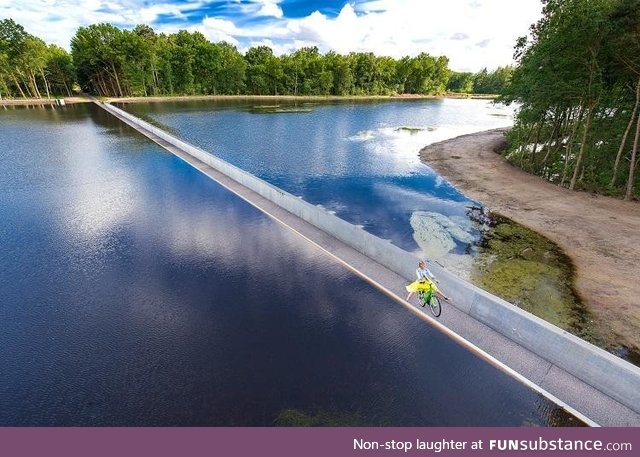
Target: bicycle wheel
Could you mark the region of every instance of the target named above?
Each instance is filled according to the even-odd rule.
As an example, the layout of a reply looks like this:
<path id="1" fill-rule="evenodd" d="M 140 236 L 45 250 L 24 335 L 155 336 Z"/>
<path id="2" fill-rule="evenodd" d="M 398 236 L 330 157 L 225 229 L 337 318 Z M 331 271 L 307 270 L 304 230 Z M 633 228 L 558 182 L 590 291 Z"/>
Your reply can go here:
<path id="1" fill-rule="evenodd" d="M 422 307 L 425 307 L 428 302 L 428 297 L 426 292 L 420 291 L 418 293 L 419 302 L 420 302 Z"/>
<path id="2" fill-rule="evenodd" d="M 429 301 L 429 307 L 432 313 L 435 317 L 439 317 L 441 313 L 441 305 L 438 297 L 434 294 L 433 293 Z"/>

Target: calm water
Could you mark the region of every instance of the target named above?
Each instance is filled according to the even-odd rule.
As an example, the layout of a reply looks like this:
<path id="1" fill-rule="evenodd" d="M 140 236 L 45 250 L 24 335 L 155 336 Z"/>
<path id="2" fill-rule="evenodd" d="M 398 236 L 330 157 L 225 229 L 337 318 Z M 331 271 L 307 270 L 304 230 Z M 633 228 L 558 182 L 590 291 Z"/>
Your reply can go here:
<path id="1" fill-rule="evenodd" d="M 299 113 L 273 113 L 274 102 L 214 102 L 210 101 L 126 104 L 123 108 L 166 128 L 173 133 L 270 182 L 315 204 L 319 204 L 343 218 L 410 251 L 421 251 L 459 273 L 469 267 L 474 242 L 480 234 L 467 216 L 467 207 L 478 203 L 471 201 L 419 160 L 418 151 L 427 144 L 463 134 L 510 125 L 512 121 L 511 111 L 484 100 L 464 100 L 446 99 L 355 103 L 298 104 Z M 282 103 L 280 109 L 294 106 Z"/>
<path id="2" fill-rule="evenodd" d="M 0 110 L 0 238 L 0 425 L 275 425 L 288 409 L 310 416 L 322 415 L 331 423 L 399 425 L 564 425 L 576 423 L 552 404 L 470 354 L 320 252 L 214 182 L 93 106 L 70 106 L 61 110 Z"/>

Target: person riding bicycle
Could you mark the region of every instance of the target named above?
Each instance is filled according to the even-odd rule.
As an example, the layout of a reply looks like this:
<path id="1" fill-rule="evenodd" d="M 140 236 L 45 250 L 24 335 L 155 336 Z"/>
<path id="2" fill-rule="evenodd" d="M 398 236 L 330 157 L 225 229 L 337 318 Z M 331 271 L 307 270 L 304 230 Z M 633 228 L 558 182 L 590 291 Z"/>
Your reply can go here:
<path id="1" fill-rule="evenodd" d="M 417 292 L 421 290 L 427 290 L 432 288 L 434 293 L 438 293 L 446 300 L 450 300 L 443 292 L 439 290 L 435 284 L 439 282 L 428 268 L 426 268 L 426 264 L 422 259 L 418 263 L 418 267 L 416 271 L 417 280 L 406 286 L 406 290 L 409 292 L 406 298 L 407 302 Z"/>

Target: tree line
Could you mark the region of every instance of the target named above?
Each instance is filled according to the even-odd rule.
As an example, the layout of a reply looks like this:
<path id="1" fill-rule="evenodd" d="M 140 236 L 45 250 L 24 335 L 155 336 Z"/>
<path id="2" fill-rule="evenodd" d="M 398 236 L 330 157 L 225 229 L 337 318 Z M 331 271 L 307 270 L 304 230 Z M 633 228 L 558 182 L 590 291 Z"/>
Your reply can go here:
<path id="1" fill-rule="evenodd" d="M 505 153 L 510 161 L 533 173 L 571 189 L 583 189 L 624 196 L 627 200 L 632 199 L 638 186 L 637 166 L 640 159 L 638 152 L 640 138 L 640 0 L 543 0 L 543 18 L 531 27 L 531 38 L 520 38 L 514 51 L 518 63 L 500 100 L 520 103 L 514 128 L 508 134 L 509 146 Z"/>
<path id="2" fill-rule="evenodd" d="M 39 97 L 52 94 L 71 95 L 74 85 L 82 91 L 96 95 L 114 97 L 135 96 L 192 95 L 330 95 L 343 96 L 407 94 L 441 94 L 448 91 L 470 93 L 499 93 L 510 75 L 510 68 L 489 72 L 485 69 L 475 74 L 453 72 L 448 67 L 448 58 L 424 54 L 396 59 L 367 52 L 354 52 L 344 55 L 333 52 L 321 54 L 317 47 L 306 47 L 278 57 L 268 46 L 252 47 L 243 55 L 234 46 L 225 42 L 211 43 L 202 33 L 183 30 L 173 34 L 157 33 L 148 25 L 138 25 L 132 30 L 125 30 L 103 23 L 79 28 L 71 41 L 71 53 L 31 35 L 11 19 L 0 20 L 0 96 L 17 97 Z"/>
<path id="3" fill-rule="evenodd" d="M 63 94 L 71 96 L 75 77 L 75 70 L 71 57 L 67 51 L 55 45 L 48 45 L 41 39 L 27 33 L 22 26 L 10 19 L 0 20 L 0 97 L 6 97 L 17 96 L 35 98 L 41 98 L 44 94 L 48 97 L 52 94 Z"/>

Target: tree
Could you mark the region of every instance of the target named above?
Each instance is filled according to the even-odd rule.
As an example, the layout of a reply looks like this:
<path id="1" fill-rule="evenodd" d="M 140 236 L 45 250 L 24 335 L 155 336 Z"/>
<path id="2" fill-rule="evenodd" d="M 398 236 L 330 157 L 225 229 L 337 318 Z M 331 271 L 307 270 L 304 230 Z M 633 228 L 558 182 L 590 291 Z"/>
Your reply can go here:
<path id="1" fill-rule="evenodd" d="M 625 198 L 630 199 L 637 184 L 636 168 L 638 160 L 637 147 L 640 124 L 638 117 L 640 101 L 640 34 L 640 0 L 544 0 L 543 18 L 531 28 L 532 39 L 519 39 L 514 52 L 518 62 L 501 97 L 507 103 L 518 102 L 520 106 L 514 127 L 509 135 L 509 146 L 506 153 L 510 160 L 524 168 L 571 189 L 583 188 L 611 192 L 622 191 L 616 185 L 620 162 L 629 160 L 629 171 L 624 190 Z M 480 78 L 487 87 L 492 85 L 490 74 L 486 73 Z"/>
<path id="2" fill-rule="evenodd" d="M 229 94 L 241 94 L 245 89 L 245 85 L 247 65 L 243 57 L 234 46 L 226 42 L 222 42 L 215 45 L 219 48 L 219 52 L 221 64 L 216 79 L 220 93 Z"/>
<path id="3" fill-rule="evenodd" d="M 26 33 L 21 26 L 10 20 L 0 21 L 0 92 L 10 96 L 19 92 L 24 97 L 40 96 L 42 92 L 69 94 L 76 81 L 85 92 L 110 97 L 187 94 L 324 95 L 385 95 L 405 92 L 426 94 L 443 93 L 449 80 L 448 58 L 423 55 L 398 59 L 362 52 L 343 55 L 332 52 L 322 55 L 317 47 L 303 47 L 289 54 L 276 56 L 268 46 L 251 47 L 243 57 L 234 46 L 227 43 L 211 43 L 202 33 L 181 30 L 173 34 L 157 34 L 149 25 L 139 24 L 132 30 L 123 30 L 106 23 L 80 27 L 72 39 L 70 55 L 60 48 L 46 45 L 43 41 Z"/>
<path id="4" fill-rule="evenodd" d="M 247 63 L 246 78 L 246 83 L 247 91 L 252 94 L 263 95 L 274 94 L 277 90 L 277 75 L 271 73 L 276 65 L 274 61 L 277 60 L 271 48 L 267 46 L 260 46 L 250 48 L 245 55 L 245 59 Z"/>
<path id="5" fill-rule="evenodd" d="M 9 82 L 3 84 L 7 85 L 11 85 L 24 97 L 28 96 L 25 92 L 28 88 L 21 70 L 20 65 L 25 48 L 25 43 L 28 37 L 28 35 L 22 26 L 16 23 L 11 19 L 0 20 L 0 53 L 3 57 L 2 59 L 4 71 L 4 75 L 3 82 L 5 79 Z"/>
<path id="6" fill-rule="evenodd" d="M 447 91 L 455 92 L 460 93 L 470 93 L 474 92 L 474 83 L 473 74 L 469 72 L 452 72 L 446 87 Z"/>
<path id="7" fill-rule="evenodd" d="M 118 96 L 122 97 L 124 93 L 121 81 L 123 74 L 123 65 L 125 61 L 124 51 L 121 47 L 125 42 L 122 31 L 110 24 L 103 23 L 91 25 L 87 27 L 80 27 L 71 41 L 72 57 L 77 69 L 78 82 L 84 90 L 106 96 Z"/>
<path id="8" fill-rule="evenodd" d="M 48 60 L 46 66 L 45 72 L 48 76 L 52 92 L 56 94 L 64 94 L 68 96 L 72 95 L 71 91 L 75 80 L 75 71 L 71 56 L 66 50 L 54 45 L 50 45 L 48 51 Z"/>

